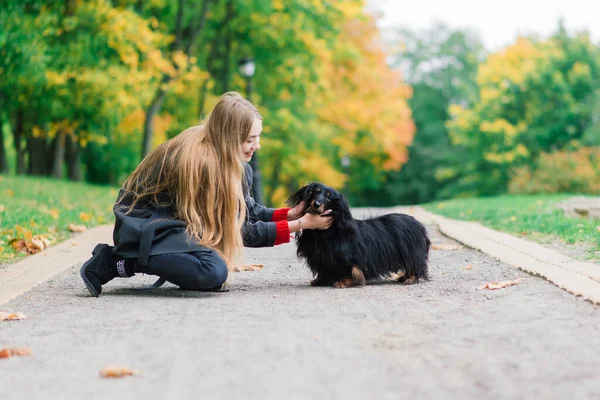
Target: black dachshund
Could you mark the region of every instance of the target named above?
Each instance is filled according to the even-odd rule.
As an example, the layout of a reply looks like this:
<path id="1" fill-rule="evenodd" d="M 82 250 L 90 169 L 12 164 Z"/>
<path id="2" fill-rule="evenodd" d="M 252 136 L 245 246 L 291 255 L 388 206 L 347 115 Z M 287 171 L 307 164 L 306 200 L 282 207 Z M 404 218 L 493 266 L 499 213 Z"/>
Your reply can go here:
<path id="1" fill-rule="evenodd" d="M 325 230 L 307 230 L 296 236 L 297 247 L 297 256 L 304 259 L 316 278 L 310 284 L 316 286 L 334 286 L 340 288 L 362 285 L 369 280 L 388 276 L 394 273 L 402 273 L 398 281 L 405 284 L 417 283 L 421 279 L 428 280 L 428 256 L 431 244 L 424 226 L 414 218 L 405 214 L 393 213 L 363 220 L 354 219 L 351 214 L 350 207 L 345 197 L 333 189 L 320 183 L 311 183 L 292 195 L 286 202 L 292 207 L 304 200 L 307 207 L 307 213 L 320 214 L 329 209 L 333 218 L 332 226 Z"/>

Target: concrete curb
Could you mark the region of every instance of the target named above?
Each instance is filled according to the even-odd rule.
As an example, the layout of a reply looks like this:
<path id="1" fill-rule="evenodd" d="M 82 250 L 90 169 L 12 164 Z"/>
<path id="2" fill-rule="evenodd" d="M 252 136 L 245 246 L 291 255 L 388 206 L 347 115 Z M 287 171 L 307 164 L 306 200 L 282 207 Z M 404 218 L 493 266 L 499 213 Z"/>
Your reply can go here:
<path id="1" fill-rule="evenodd" d="M 503 262 L 529 273 L 543 278 L 570 293 L 596 304 L 600 304 L 600 266 L 571 259 L 564 255 L 535 243 L 504 233 L 493 230 L 476 223 L 455 220 L 443 217 L 426 211 L 420 207 L 412 207 L 407 209 L 403 208 L 398 212 L 405 212 L 425 223 L 435 223 L 443 234 L 467 246 L 488 254 Z"/>
<path id="2" fill-rule="evenodd" d="M 103 225 L 91 229 L 83 233 L 77 234 L 71 238 L 35 255 L 30 256 L 17 263 L 8 265 L 0 270 L 0 306 L 65 270 L 82 263 L 89 258 L 94 247 L 99 242 L 112 243 L 112 233 L 113 225 Z"/>

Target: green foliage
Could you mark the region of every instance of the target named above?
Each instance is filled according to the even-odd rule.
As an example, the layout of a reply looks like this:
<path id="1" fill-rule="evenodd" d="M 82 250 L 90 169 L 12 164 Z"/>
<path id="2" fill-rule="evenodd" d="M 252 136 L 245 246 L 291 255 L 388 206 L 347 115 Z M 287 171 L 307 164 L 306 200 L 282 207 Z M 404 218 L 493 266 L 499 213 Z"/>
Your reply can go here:
<path id="1" fill-rule="evenodd" d="M 575 140 L 581 140 L 593 127 L 595 109 L 598 99 L 600 64 L 600 49 L 592 44 L 585 34 L 570 35 L 561 27 L 549 40 L 539 41 L 520 37 L 515 44 L 489 57 L 478 72 L 479 102 L 469 106 L 452 106 L 451 119 L 447 125 L 454 143 L 465 147 L 465 176 L 457 181 L 453 188 L 455 193 L 468 192 L 474 195 L 487 195 L 505 192 L 513 170 L 523 166 L 533 167 L 542 153 L 565 148 Z"/>
<path id="2" fill-rule="evenodd" d="M 514 193 L 586 193 L 591 194 L 600 193 L 600 148 L 585 147 L 574 150 L 567 150 L 541 154 L 535 167 L 524 166 L 517 169 L 509 184 L 509 192 Z"/>
<path id="3" fill-rule="evenodd" d="M 462 147 L 451 143 L 445 123 L 449 118 L 448 109 L 451 104 L 472 104 L 476 97 L 477 87 L 475 81 L 477 68 L 484 54 L 482 46 L 475 34 L 469 31 L 453 30 L 442 24 L 437 24 L 424 31 L 400 31 L 398 39 L 400 49 L 395 57 L 395 64 L 406 72 L 406 78 L 413 86 L 413 95 L 409 102 L 417 129 L 414 141 L 409 148 L 409 159 L 399 172 L 395 171 L 388 174 L 388 180 L 383 197 L 389 204 L 414 204 L 447 197 L 446 193 L 463 173 Z"/>
<path id="4" fill-rule="evenodd" d="M 591 245 L 588 256 L 594 258 L 600 258 L 600 238 L 598 234 L 600 227 L 600 221 L 581 218 L 567 218 L 562 210 L 556 207 L 557 203 L 564 201 L 570 196 L 566 194 L 557 195 L 523 195 L 519 196 L 509 195 L 494 197 L 458 199 L 428 204 L 424 207 L 430 211 L 451 218 L 478 222 L 491 228 L 524 237 L 528 239 L 544 243 L 552 242 L 559 239 L 568 244 L 579 243 L 586 243 Z"/>
<path id="5" fill-rule="evenodd" d="M 117 191 L 116 187 L 98 186 L 86 184 L 62 181 L 54 179 L 18 176 L 0 175 L 0 264 L 21 258 L 24 254 L 15 250 L 11 245 L 12 239 L 23 239 L 30 242 L 32 237 L 36 235 L 43 237 L 54 244 L 69 238 L 72 234 L 68 227 L 71 224 L 89 227 L 113 222 L 112 206 L 117 196 Z"/>

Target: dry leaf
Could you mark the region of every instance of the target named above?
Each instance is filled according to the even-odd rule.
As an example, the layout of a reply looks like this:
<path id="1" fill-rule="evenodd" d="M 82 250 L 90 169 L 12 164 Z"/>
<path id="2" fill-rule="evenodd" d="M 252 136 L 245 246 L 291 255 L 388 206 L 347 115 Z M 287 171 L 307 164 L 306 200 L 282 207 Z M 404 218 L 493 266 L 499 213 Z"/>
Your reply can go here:
<path id="1" fill-rule="evenodd" d="M 88 229 L 83 225 L 68 224 L 68 229 L 72 232 L 84 232 Z"/>
<path id="2" fill-rule="evenodd" d="M 517 219 L 517 217 L 515 216 L 511 216 L 510 219 L 512 221 L 516 221 Z"/>
<path id="3" fill-rule="evenodd" d="M 250 264 L 248 265 L 237 265 L 233 267 L 233 272 L 252 271 L 257 271 L 263 268 L 265 266 L 262 264 Z"/>
<path id="4" fill-rule="evenodd" d="M 100 376 L 107 378 L 118 378 L 128 376 L 140 375 L 138 371 L 126 367 L 114 366 L 107 366 L 100 371 Z"/>
<path id="5" fill-rule="evenodd" d="M 5 206 L 2 204 L 0 204 L 0 212 L 4 212 L 5 210 Z"/>
<path id="6" fill-rule="evenodd" d="M 487 283 L 480 288 L 480 289 L 484 289 L 486 288 L 490 290 L 494 290 L 509 287 L 518 284 L 522 279 L 523 278 L 519 278 L 519 279 L 503 281 Z"/>
<path id="7" fill-rule="evenodd" d="M 9 241 L 9 245 L 17 252 L 22 252 L 27 253 L 28 249 L 26 243 L 24 239 L 13 239 Z"/>
<path id="8" fill-rule="evenodd" d="M 91 215 L 87 213 L 81 212 L 80 211 L 79 217 L 82 222 L 89 222 L 91 218 Z"/>
<path id="9" fill-rule="evenodd" d="M 0 254 L 4 251 L 4 247 L 2 246 L 0 246 Z"/>
<path id="10" fill-rule="evenodd" d="M 23 348 L 1 348 L 0 351 L 0 358 L 8 358 L 12 356 L 22 356 L 31 355 L 32 353 L 31 349 L 29 347 L 25 347 Z"/>
<path id="11" fill-rule="evenodd" d="M 21 313 L 11 313 L 0 311 L 0 321 L 13 320 L 23 320 L 28 318 L 23 314 Z"/>
<path id="12" fill-rule="evenodd" d="M 42 251 L 45 249 L 45 245 L 44 242 L 38 239 L 32 239 L 31 247 L 34 249 L 34 252 Z"/>
<path id="13" fill-rule="evenodd" d="M 468 265 L 460 268 L 462 269 L 460 270 L 470 270 L 472 269 L 472 265 Z"/>
<path id="14" fill-rule="evenodd" d="M 465 246 L 454 244 L 434 244 L 430 247 L 434 250 L 456 250 L 461 249 Z"/>
<path id="15" fill-rule="evenodd" d="M 50 213 L 50 214 L 54 219 L 58 219 L 59 217 L 59 211 L 56 209 L 51 209 L 49 213 Z"/>

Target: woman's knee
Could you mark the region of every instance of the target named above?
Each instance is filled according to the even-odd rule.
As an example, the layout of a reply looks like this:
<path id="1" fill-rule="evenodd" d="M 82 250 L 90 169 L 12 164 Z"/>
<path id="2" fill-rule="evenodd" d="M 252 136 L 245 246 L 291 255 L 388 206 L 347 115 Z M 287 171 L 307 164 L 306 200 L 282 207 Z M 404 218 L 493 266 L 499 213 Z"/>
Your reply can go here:
<path id="1" fill-rule="evenodd" d="M 228 270 L 226 262 L 215 252 L 211 251 L 212 252 L 199 254 L 197 253 L 194 254 L 198 259 L 200 263 L 198 279 L 196 283 L 196 290 L 209 290 L 221 286 L 227 280 L 228 274 Z"/>

